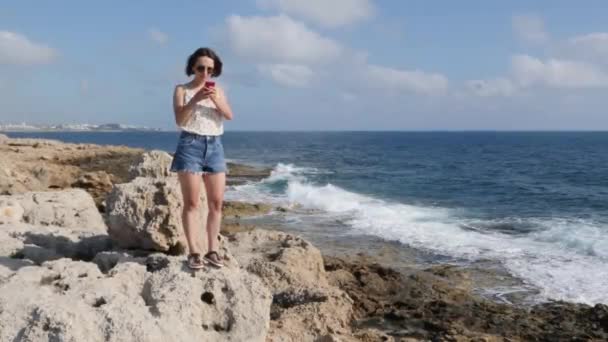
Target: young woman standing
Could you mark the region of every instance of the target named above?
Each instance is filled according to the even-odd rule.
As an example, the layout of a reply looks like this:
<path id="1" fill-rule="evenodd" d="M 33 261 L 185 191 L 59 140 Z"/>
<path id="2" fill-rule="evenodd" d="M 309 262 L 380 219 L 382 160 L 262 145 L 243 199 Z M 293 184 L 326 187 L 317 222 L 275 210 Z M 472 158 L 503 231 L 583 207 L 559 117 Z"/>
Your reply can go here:
<path id="1" fill-rule="evenodd" d="M 233 114 L 223 89 L 210 80 L 222 74 L 222 61 L 211 48 L 198 48 L 188 59 L 185 72 L 187 76 L 194 76 L 189 82 L 175 87 L 173 101 L 176 122 L 181 131 L 171 168 L 172 173 L 177 171 L 183 198 L 182 221 L 189 249 L 188 266 L 194 269 L 202 268 L 205 262 L 217 267 L 222 267 L 222 257 L 218 254 L 219 246 L 218 236 L 221 222 L 226 172 L 226 165 L 221 137 L 223 133 L 223 120 L 232 120 Z M 202 180 L 206 191 L 208 205 L 207 230 L 208 251 L 202 258 L 199 243 L 199 207 L 199 197 L 201 189 Z"/>

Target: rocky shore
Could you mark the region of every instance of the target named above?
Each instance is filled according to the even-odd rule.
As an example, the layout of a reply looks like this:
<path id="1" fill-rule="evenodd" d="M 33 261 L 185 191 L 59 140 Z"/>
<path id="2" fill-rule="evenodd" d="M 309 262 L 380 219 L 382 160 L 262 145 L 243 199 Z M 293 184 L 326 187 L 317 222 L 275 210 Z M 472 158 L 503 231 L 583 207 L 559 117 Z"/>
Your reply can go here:
<path id="1" fill-rule="evenodd" d="M 176 178 L 166 170 L 172 157 L 167 153 L 116 146 L 102 146 L 33 139 L 12 139 L 0 134 L 0 342 L 31 341 L 352 341 L 608 341 L 608 306 L 558 302 L 522 306 L 499 303 L 474 295 L 475 282 L 468 270 L 450 265 L 395 270 L 383 265 L 373 255 L 327 256 L 302 237 L 243 224 L 241 218 L 274 210 L 269 204 L 229 202 L 225 204 L 220 249 L 227 267 L 219 269 L 209 267 L 197 272 L 189 271 L 184 262 L 185 242 L 180 223 L 181 195 Z M 242 165 L 230 165 L 229 185 L 265 178 L 269 171 Z M 200 199 L 201 209 L 207 206 L 203 193 Z"/>

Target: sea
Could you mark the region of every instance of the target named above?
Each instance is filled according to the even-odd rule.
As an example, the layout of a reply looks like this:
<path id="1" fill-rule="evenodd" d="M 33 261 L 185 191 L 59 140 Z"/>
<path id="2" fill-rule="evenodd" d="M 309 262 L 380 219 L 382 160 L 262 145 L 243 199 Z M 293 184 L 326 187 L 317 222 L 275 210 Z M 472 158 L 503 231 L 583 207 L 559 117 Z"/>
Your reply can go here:
<path id="1" fill-rule="evenodd" d="M 270 203 L 277 207 L 291 208 L 286 212 L 278 211 L 256 219 L 282 229 L 296 231 L 327 249 L 348 247 L 363 252 L 372 250 L 385 243 L 399 250 L 412 251 L 420 264 L 427 265 L 451 263 L 462 266 L 498 268 L 519 281 L 506 286 L 493 286 L 496 295 L 528 290 L 536 301 L 565 300 L 590 304 L 608 303 L 608 132 L 260 132 L 229 131 L 222 136 L 226 155 L 230 161 L 271 168 L 271 175 L 264 180 L 227 187 L 226 199 Z M 67 142 L 121 145 L 174 152 L 179 132 L 7 132 L 7 136 L 55 139 Z"/>

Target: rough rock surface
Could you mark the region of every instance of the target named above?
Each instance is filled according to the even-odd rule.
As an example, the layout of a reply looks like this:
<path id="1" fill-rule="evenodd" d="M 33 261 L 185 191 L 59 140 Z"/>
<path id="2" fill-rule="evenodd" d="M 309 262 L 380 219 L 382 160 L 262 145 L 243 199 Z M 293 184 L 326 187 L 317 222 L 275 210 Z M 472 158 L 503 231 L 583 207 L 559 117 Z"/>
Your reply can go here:
<path id="1" fill-rule="evenodd" d="M 235 218 L 237 219 L 242 217 L 247 216 L 263 215 L 268 213 L 272 210 L 272 206 L 268 204 L 262 203 L 251 203 L 235 201 L 224 201 L 223 206 L 222 213 L 225 218 Z"/>
<path id="2" fill-rule="evenodd" d="M 103 210 L 103 200 L 109 190 L 106 174 L 110 179 L 112 184 L 122 183 L 129 180 L 129 166 L 141 157 L 143 150 L 121 146 L 105 146 L 90 144 L 71 144 L 53 140 L 8 138 L 4 137 L 0 141 L 0 194 L 11 195 L 31 191 L 41 191 L 61 189 L 76 187 L 82 187 L 92 195 L 99 208 Z"/>
<path id="3" fill-rule="evenodd" d="M 405 274 L 365 260 L 344 260 L 333 257 L 325 257 L 325 266 L 330 284 L 339 287 L 348 293 L 353 300 L 356 320 L 355 327 L 364 328 L 373 328 L 384 333 L 397 341 L 401 338 L 413 338 L 423 340 L 454 341 L 503 341 L 507 340 L 522 341 L 541 341 L 592 340 L 601 341 L 608 340 L 608 306 L 599 304 L 593 307 L 585 305 L 559 302 L 539 304 L 529 308 L 494 302 L 472 295 L 470 280 L 466 271 L 454 266 L 445 265 L 433 267 L 426 270 L 411 270 Z"/>
<path id="4" fill-rule="evenodd" d="M 99 211 L 104 212 L 105 210 L 105 197 L 113 188 L 112 176 L 104 171 L 96 171 L 94 172 L 88 172 L 81 174 L 75 182 L 71 184 L 72 187 L 86 190 L 94 199 Z"/>
<path id="5" fill-rule="evenodd" d="M 25 224 L 0 225 L 0 230 L 5 234 L 8 241 L 8 247 L 0 248 L 0 256 L 29 260 L 37 264 L 40 264 L 48 260 L 59 259 L 65 257 L 80 260 L 90 260 L 94 258 L 97 253 L 112 249 L 113 245 L 111 239 L 104 233 L 89 231 L 77 230 L 64 227 L 52 226 L 44 226 Z"/>
<path id="6" fill-rule="evenodd" d="M 271 173 L 271 169 L 267 168 L 257 167 L 252 166 L 228 162 L 227 165 L 229 172 L 228 171 L 227 185 L 237 185 L 244 184 L 248 182 L 255 182 L 259 181 L 264 178 L 268 177 Z"/>
<path id="7" fill-rule="evenodd" d="M 285 233 L 255 229 L 251 231 L 237 233 L 229 235 L 226 243 L 243 269 L 260 277 L 265 285 L 269 287 L 273 294 L 273 303 L 271 311 L 271 324 L 269 341 L 315 341 L 320 337 L 330 334 L 344 338 L 350 334 L 350 324 L 352 317 L 352 301 L 348 295 L 336 287 L 329 286 L 326 276 L 320 251 L 304 239 Z"/>
<path id="8" fill-rule="evenodd" d="M 89 194 L 83 190 L 79 189 L 71 189 L 61 191 L 31 192 L 10 196 L 5 195 L 0 197 L 0 224 L 7 223 L 14 223 L 23 222 L 35 225 L 51 225 L 90 231 L 105 233 L 107 229 L 102 217 L 97 209 L 93 200 Z"/>
<path id="9" fill-rule="evenodd" d="M 129 169 L 129 175 L 131 179 L 139 177 L 146 177 L 155 178 L 168 177 L 170 174 L 169 168 L 172 161 L 172 156 L 163 151 L 153 150 L 141 154 L 139 158 L 135 162 Z"/>
<path id="10" fill-rule="evenodd" d="M 128 262 L 119 263 L 105 274 L 93 263 L 63 259 L 46 262 L 40 266 L 22 266 L 9 278 L 0 283 L 0 341 L 111 341 L 116 342 L 147 341 L 265 341 L 269 325 L 270 293 L 256 277 L 247 273 L 224 269 L 193 273 L 185 268 L 183 260 L 160 255 L 155 262 L 163 261 L 162 267 L 150 267 L 146 263 Z M 154 258 L 149 256 L 148 260 L 151 264 Z"/>
<path id="11" fill-rule="evenodd" d="M 187 250 L 187 246 L 181 223 L 181 212 L 183 206 L 180 187 L 176 177 L 154 178 L 139 177 L 130 182 L 116 185 L 106 200 L 108 229 L 110 235 L 120 247 L 145 249 L 180 254 Z M 201 191 L 200 200 L 200 213 L 199 222 L 202 228 L 200 245 L 203 251 L 207 248 L 205 229 L 207 206 L 205 193 Z"/>

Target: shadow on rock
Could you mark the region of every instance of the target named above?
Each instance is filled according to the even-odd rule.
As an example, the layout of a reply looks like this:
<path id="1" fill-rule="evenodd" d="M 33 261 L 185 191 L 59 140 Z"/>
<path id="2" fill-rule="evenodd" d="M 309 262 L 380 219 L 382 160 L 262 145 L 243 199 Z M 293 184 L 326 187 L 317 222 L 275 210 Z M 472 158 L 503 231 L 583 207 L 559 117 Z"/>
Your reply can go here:
<path id="1" fill-rule="evenodd" d="M 28 232 L 24 234 L 24 247 L 12 255 L 12 258 L 19 259 L 28 259 L 34 261 L 37 265 L 46 261 L 64 258 L 69 258 L 74 260 L 91 261 L 98 253 L 112 249 L 113 245 L 109 236 L 103 235 L 97 235 L 86 237 L 81 237 L 76 241 L 61 235 Z"/>

